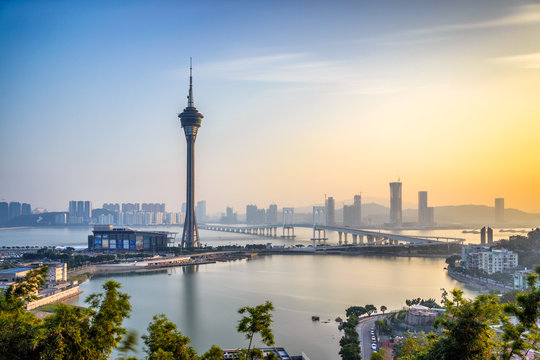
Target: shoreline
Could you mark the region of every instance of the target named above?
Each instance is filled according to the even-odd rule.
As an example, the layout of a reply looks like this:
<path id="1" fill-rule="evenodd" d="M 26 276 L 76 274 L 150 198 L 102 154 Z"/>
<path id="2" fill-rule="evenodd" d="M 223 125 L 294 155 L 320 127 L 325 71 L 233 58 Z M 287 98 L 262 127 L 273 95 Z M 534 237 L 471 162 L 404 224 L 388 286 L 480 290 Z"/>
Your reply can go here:
<path id="1" fill-rule="evenodd" d="M 469 286 L 481 292 L 497 291 L 502 292 L 506 292 L 514 290 L 508 286 L 500 285 L 479 280 L 478 278 L 474 278 L 463 275 L 451 270 L 447 270 L 448 276 L 457 281 L 461 283 Z"/>

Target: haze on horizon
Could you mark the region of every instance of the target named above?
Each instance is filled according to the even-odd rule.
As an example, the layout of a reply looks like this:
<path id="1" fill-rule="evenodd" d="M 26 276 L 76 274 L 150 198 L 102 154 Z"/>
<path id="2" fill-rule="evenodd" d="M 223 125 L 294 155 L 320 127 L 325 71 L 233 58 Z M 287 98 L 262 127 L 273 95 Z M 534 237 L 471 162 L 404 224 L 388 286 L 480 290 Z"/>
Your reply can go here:
<path id="1" fill-rule="evenodd" d="M 478 0 L 474 1 L 381 1 L 295 2 L 210 1 L 190 2 L 94 1 L 90 2 L 48 1 L 3 1 L 0 7 L 0 199 L 28 202 L 52 210 L 65 210 L 70 199 L 92 200 L 95 208 L 106 202 L 165 202 L 170 210 L 178 210 L 185 199 L 185 140 L 177 115 L 186 105 L 189 57 L 194 57 L 194 105 L 205 116 L 196 143 L 196 200 L 207 199 L 209 212 L 223 211 L 228 205 L 242 211 L 249 202 L 259 205 L 302 206 L 323 202 L 325 193 L 342 202 L 361 192 L 365 198 L 389 198 L 388 182 L 402 178 L 404 203 L 416 203 L 418 190 L 428 190 L 430 206 L 477 204 L 493 206 L 494 197 L 505 197 L 505 207 L 540 213 L 540 100 L 540 3 L 533 1 Z"/>

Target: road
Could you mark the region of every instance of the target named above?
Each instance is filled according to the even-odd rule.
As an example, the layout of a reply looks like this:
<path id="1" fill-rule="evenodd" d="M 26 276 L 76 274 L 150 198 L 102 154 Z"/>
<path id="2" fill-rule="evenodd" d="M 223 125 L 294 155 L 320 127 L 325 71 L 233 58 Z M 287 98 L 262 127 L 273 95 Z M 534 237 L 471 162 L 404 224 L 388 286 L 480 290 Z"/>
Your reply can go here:
<path id="1" fill-rule="evenodd" d="M 371 338 L 370 329 L 375 327 L 375 322 L 379 317 L 384 315 L 379 315 L 381 316 L 376 316 L 370 317 L 366 319 L 360 319 L 361 322 L 357 325 L 356 329 L 359 335 L 360 344 L 361 348 L 361 353 L 362 359 L 370 359 L 372 351 L 371 346 Z"/>

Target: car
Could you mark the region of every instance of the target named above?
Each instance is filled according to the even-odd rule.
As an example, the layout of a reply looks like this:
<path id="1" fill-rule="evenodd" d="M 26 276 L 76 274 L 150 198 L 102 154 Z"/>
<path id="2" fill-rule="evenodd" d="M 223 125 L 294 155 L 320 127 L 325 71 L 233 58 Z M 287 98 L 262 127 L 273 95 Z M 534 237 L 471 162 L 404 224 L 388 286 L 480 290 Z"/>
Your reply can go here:
<path id="1" fill-rule="evenodd" d="M 372 344 L 371 347 L 372 350 L 377 350 L 377 345 L 376 344 Z"/>

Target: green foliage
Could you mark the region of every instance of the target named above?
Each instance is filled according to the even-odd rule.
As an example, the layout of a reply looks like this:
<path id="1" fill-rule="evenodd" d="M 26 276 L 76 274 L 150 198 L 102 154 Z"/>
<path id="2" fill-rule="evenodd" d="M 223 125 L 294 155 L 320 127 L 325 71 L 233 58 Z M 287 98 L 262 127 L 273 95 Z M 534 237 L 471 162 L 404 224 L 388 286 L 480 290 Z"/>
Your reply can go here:
<path id="1" fill-rule="evenodd" d="M 407 306 L 420 305 L 432 308 L 440 308 L 439 304 L 437 302 L 434 298 L 425 299 L 419 298 L 415 298 L 417 299 L 407 299 L 405 302 Z"/>
<path id="2" fill-rule="evenodd" d="M 361 306 L 352 306 L 346 309 L 346 316 L 348 317 L 353 316 L 360 317 L 366 313 L 367 312 L 365 308 Z"/>
<path id="3" fill-rule="evenodd" d="M 39 337 L 42 321 L 38 319 L 32 314 L 25 311 L 24 307 L 27 302 L 36 298 L 35 293 L 41 285 L 45 283 L 43 278 L 48 270 L 45 268 L 28 271 L 24 279 L 18 280 L 16 284 L 7 288 L 4 292 L 0 291 L 0 359 L 10 359 L 14 360 L 25 359 L 37 359 L 39 354 L 35 351 L 36 341 Z"/>
<path id="4" fill-rule="evenodd" d="M 372 304 L 367 304 L 369 305 L 365 305 L 365 309 L 368 315 L 369 316 L 378 309 Z"/>
<path id="5" fill-rule="evenodd" d="M 74 254 L 70 247 L 60 251 L 52 249 L 44 248 L 38 250 L 37 253 L 23 253 L 23 260 L 31 260 L 46 259 L 63 262 L 67 264 L 68 269 L 70 269 L 88 264 L 92 264 L 110 262 L 115 260 L 115 255 L 103 255 L 91 256 L 79 254 Z"/>
<path id="6" fill-rule="evenodd" d="M 503 324 L 502 348 L 501 359 L 511 359 L 513 355 L 518 355 L 529 350 L 540 351 L 540 332 L 538 326 L 538 322 L 540 318 L 540 289 L 537 285 L 540 278 L 540 266 L 536 266 L 536 272 L 531 274 L 528 279 L 529 288 L 526 292 L 517 295 L 514 303 L 508 303 L 504 305 L 504 313 L 513 316 L 518 320 L 518 324 L 513 324 L 505 315 L 502 320 Z"/>
<path id="7" fill-rule="evenodd" d="M 24 311 L 24 304 L 35 297 L 34 293 L 43 282 L 43 278 L 46 272 L 46 268 L 29 271 L 24 280 L 7 289 L 0 297 L 0 358 L 5 359 L 96 359 L 107 359 L 126 331 L 120 325 L 125 317 L 129 315 L 130 307 L 127 295 L 117 291 L 120 285 L 111 280 L 104 284 L 105 295 L 90 295 L 91 309 L 58 304 L 55 305 L 56 312 L 44 320 L 39 320 L 32 314 Z"/>
<path id="8" fill-rule="evenodd" d="M 390 334 L 392 333 L 392 328 L 386 319 L 379 319 L 375 321 L 375 324 L 379 333 Z"/>
<path id="9" fill-rule="evenodd" d="M 55 315 L 46 317 L 40 338 L 38 347 L 41 359 L 106 359 L 109 354 L 97 348 L 93 340 L 90 335 L 90 330 L 91 324 L 90 319 L 93 312 L 91 310 L 78 307 L 71 307 L 64 304 L 57 304 Z"/>
<path id="10" fill-rule="evenodd" d="M 342 360 L 361 360 L 361 357 L 360 350 L 359 346 L 353 343 L 348 343 L 341 347 L 339 354 L 341 356 Z"/>
<path id="11" fill-rule="evenodd" d="M 343 360 L 357 360 L 361 359 L 360 350 L 360 345 L 359 336 L 356 330 L 356 326 L 358 325 L 359 321 L 357 315 L 351 314 L 347 319 L 342 325 L 342 329 L 344 330 L 344 336 L 341 338 L 339 343 L 341 348 L 339 354 Z M 353 308 L 364 308 L 360 307 L 352 307 L 346 310 Z M 354 313 L 354 309 L 348 313 Z"/>
<path id="12" fill-rule="evenodd" d="M 90 329 L 90 337 L 94 339 L 96 348 L 108 356 L 111 352 L 112 348 L 116 348 L 121 340 L 126 331 L 121 325 L 124 318 L 128 317 L 131 310 L 131 306 L 129 302 L 129 295 L 119 292 L 120 284 L 112 280 L 108 280 L 103 286 L 106 294 L 92 294 L 85 300 L 90 304 L 90 308 L 97 312 L 92 318 L 92 325 Z"/>
<path id="13" fill-rule="evenodd" d="M 250 306 L 243 307 L 238 310 L 238 314 L 248 314 L 247 316 L 243 316 L 239 322 L 237 327 L 237 331 L 245 334 L 246 337 L 249 341 L 247 352 L 251 359 L 253 359 L 254 355 L 250 353 L 252 342 L 255 334 L 260 334 L 262 338 L 262 342 L 268 346 L 274 345 L 274 336 L 270 326 L 272 322 L 272 315 L 271 313 L 274 309 L 273 304 L 269 301 L 264 302 L 266 303 L 253 307 L 248 307 Z"/>
<path id="14" fill-rule="evenodd" d="M 420 358 L 420 356 L 424 356 L 427 350 L 431 345 L 432 341 L 432 337 L 428 337 L 422 332 L 413 334 L 409 332 L 406 332 L 402 340 L 395 343 L 393 347 L 393 355 L 395 359 L 410 360 Z"/>
<path id="15" fill-rule="evenodd" d="M 387 309 L 388 309 L 385 305 L 381 305 L 380 308 L 381 312 L 384 314 Z"/>
<path id="16" fill-rule="evenodd" d="M 495 248 L 504 248 L 515 252 L 518 254 L 519 264 L 533 269 L 535 265 L 540 264 L 540 229 L 536 228 L 525 236 L 518 235 L 512 236 L 507 240 L 502 240 L 492 247 Z"/>
<path id="17" fill-rule="evenodd" d="M 370 360 L 385 360 L 385 355 L 386 351 L 384 349 L 380 349 L 379 351 L 372 352 Z"/>
<path id="18" fill-rule="evenodd" d="M 201 356 L 201 360 L 222 360 L 223 358 L 223 352 L 221 348 L 215 345 L 213 345 L 208 351 Z"/>
<path id="19" fill-rule="evenodd" d="M 435 320 L 435 327 L 442 328 L 442 334 L 438 335 L 431 333 L 423 340 L 425 347 L 415 338 L 411 338 L 404 346 L 413 350 L 404 350 L 401 359 L 432 360 L 450 360 L 495 359 L 495 353 L 498 348 L 497 336 L 491 326 L 497 324 L 501 315 L 501 310 L 496 297 L 492 295 L 481 295 L 473 300 L 464 299 L 462 290 L 454 289 L 451 293 L 453 299 L 446 302 L 446 312 L 443 317 Z"/>
<path id="20" fill-rule="evenodd" d="M 454 268 L 455 266 L 456 261 L 460 261 L 461 260 L 461 256 L 459 255 L 453 255 L 445 259 L 446 264 L 448 264 L 450 268 Z"/>
<path id="21" fill-rule="evenodd" d="M 148 327 L 148 334 L 142 337 L 146 346 L 146 351 L 149 360 L 197 360 L 197 355 L 194 349 L 187 345 L 192 341 L 187 337 L 183 336 L 181 332 L 177 330 L 177 326 L 168 320 L 165 315 L 162 314 L 153 316 L 153 320 Z"/>

